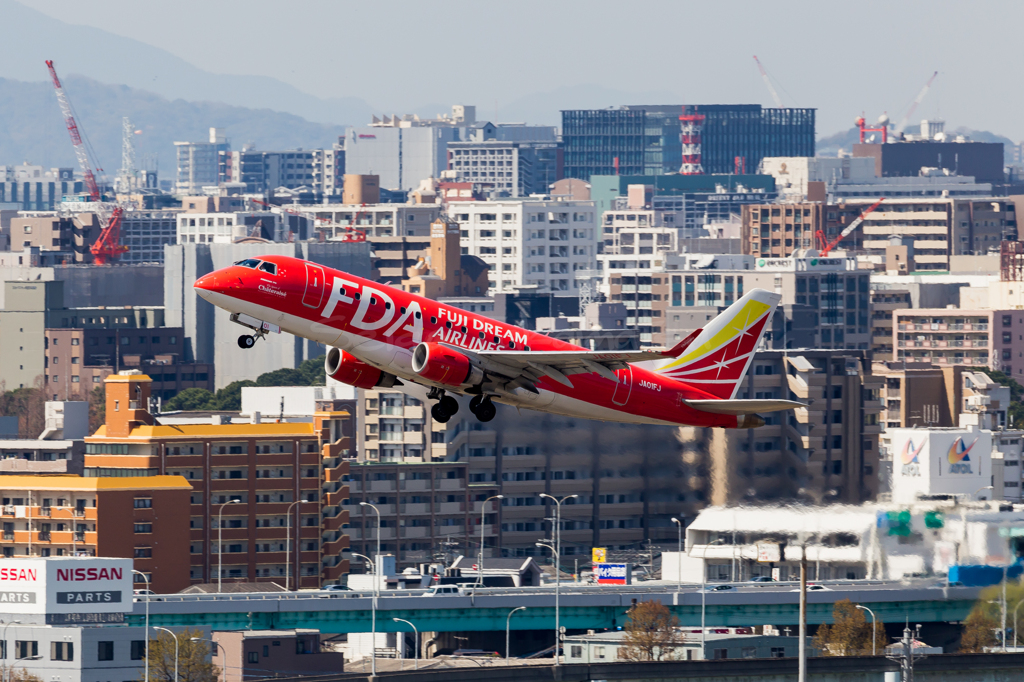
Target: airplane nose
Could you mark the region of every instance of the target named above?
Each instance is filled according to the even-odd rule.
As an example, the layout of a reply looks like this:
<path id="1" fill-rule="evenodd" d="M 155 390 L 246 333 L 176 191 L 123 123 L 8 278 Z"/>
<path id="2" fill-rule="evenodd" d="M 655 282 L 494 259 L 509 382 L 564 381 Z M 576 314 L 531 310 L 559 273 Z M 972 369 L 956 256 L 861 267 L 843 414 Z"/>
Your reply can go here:
<path id="1" fill-rule="evenodd" d="M 227 294 L 229 289 L 233 288 L 234 278 L 227 277 L 224 273 L 219 272 L 215 272 L 206 275 L 198 279 L 193 286 L 199 296 L 209 301 L 210 294 Z"/>

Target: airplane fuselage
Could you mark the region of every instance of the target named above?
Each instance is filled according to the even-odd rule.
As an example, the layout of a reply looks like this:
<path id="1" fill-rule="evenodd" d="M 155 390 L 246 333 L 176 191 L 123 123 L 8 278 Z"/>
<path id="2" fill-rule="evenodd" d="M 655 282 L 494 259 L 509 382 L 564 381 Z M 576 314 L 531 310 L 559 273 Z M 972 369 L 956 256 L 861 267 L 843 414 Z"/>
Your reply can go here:
<path id="1" fill-rule="evenodd" d="M 473 393 L 424 379 L 413 368 L 413 352 L 421 342 L 431 342 L 469 351 L 575 351 L 588 350 L 540 333 L 504 323 L 395 288 L 303 260 L 278 255 L 253 260 L 273 265 L 261 270 L 236 264 L 200 278 L 194 286 L 201 296 L 218 307 L 280 327 L 282 331 L 343 350 L 367 364 L 404 381 L 460 393 Z M 571 374 L 568 385 L 544 375 L 531 390 L 494 380 L 485 390 L 496 402 L 582 418 L 631 423 L 736 428 L 736 415 L 708 413 L 688 406 L 684 401 L 714 398 L 702 389 L 633 364 L 615 371 L 615 381 L 596 372 Z"/>

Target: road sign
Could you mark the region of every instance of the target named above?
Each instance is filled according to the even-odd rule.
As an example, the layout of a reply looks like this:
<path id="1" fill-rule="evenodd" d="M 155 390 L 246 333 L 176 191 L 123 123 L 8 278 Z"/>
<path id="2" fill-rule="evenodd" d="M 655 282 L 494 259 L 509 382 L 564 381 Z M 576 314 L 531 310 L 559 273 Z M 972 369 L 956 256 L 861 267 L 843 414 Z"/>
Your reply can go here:
<path id="1" fill-rule="evenodd" d="M 612 564 L 600 563 L 595 565 L 594 573 L 598 584 L 612 584 L 627 585 L 631 584 L 631 564 Z"/>
<path id="2" fill-rule="evenodd" d="M 780 544 L 771 542 L 759 542 L 757 545 L 757 558 L 758 562 L 771 563 L 780 561 L 781 557 Z"/>
<path id="3" fill-rule="evenodd" d="M 605 563 L 607 559 L 607 549 L 602 547 L 594 547 L 592 550 L 592 563 L 597 564 Z"/>

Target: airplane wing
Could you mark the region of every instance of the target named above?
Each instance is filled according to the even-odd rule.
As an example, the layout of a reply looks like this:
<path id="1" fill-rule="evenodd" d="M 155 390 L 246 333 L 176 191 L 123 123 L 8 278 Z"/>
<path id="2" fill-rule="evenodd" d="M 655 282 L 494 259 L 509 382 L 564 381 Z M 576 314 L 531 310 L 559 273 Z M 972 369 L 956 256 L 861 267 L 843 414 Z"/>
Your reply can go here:
<path id="1" fill-rule="evenodd" d="M 644 361 L 661 360 L 678 357 L 702 330 L 696 330 L 671 349 L 651 349 L 631 351 L 591 351 L 583 350 L 557 351 L 520 351 L 510 350 L 488 351 L 471 350 L 448 344 L 441 344 L 475 359 L 488 372 L 506 377 L 515 385 L 535 391 L 534 383 L 544 376 L 572 388 L 572 384 L 568 376 L 583 373 L 596 373 L 614 382 L 618 381 L 615 370 L 626 368 L 627 364 Z"/>
<path id="2" fill-rule="evenodd" d="M 723 400 L 684 400 L 685 404 L 695 409 L 707 412 L 719 414 L 740 415 L 757 413 L 782 411 L 802 407 L 807 407 L 807 405 L 796 401 L 777 399 L 727 399 Z"/>

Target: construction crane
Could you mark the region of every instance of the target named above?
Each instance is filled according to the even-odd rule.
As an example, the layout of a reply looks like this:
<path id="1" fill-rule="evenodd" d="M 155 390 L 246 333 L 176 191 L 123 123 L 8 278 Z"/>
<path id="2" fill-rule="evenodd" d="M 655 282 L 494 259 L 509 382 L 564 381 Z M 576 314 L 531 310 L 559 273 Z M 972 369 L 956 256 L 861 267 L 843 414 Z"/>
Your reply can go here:
<path id="1" fill-rule="evenodd" d="M 106 223 L 102 229 L 99 236 L 90 248 L 94 264 L 105 265 L 116 259 L 129 250 L 127 246 L 120 244 L 120 232 L 124 209 L 117 205 L 108 213 L 100 195 L 99 189 L 87 149 L 74 118 L 70 102 L 56 73 L 52 60 L 45 60 L 53 82 L 62 113 L 71 138 L 77 159 L 82 170 L 86 187 L 90 201 L 97 203 L 100 220 Z M 97 171 L 103 170 L 96 166 Z"/>
<path id="2" fill-rule="evenodd" d="M 779 108 L 784 108 L 780 97 L 773 85 L 766 71 L 757 56 L 755 54 L 753 58 L 756 63 L 759 71 L 763 79 L 771 94 L 775 104 Z"/>
<path id="3" fill-rule="evenodd" d="M 916 109 L 928 92 L 933 82 L 938 75 L 938 71 L 935 71 L 926 83 L 913 102 L 907 112 L 894 131 L 897 135 L 902 133 Z"/>
<path id="4" fill-rule="evenodd" d="M 850 234 L 863 222 L 867 215 L 875 210 L 885 201 L 885 197 L 882 197 L 868 207 L 854 220 L 848 225 L 830 242 L 826 242 L 826 237 L 824 232 L 821 228 L 816 232 L 816 236 L 820 245 L 819 257 L 825 257 L 846 237 Z"/>
<path id="5" fill-rule="evenodd" d="M 75 121 L 70 103 L 55 70 L 52 60 L 46 60 L 46 64 L 52 79 L 61 110 L 68 130 L 70 134 L 77 159 L 82 170 L 87 191 L 91 201 L 98 202 L 100 198 L 99 190 L 86 148 Z"/>

